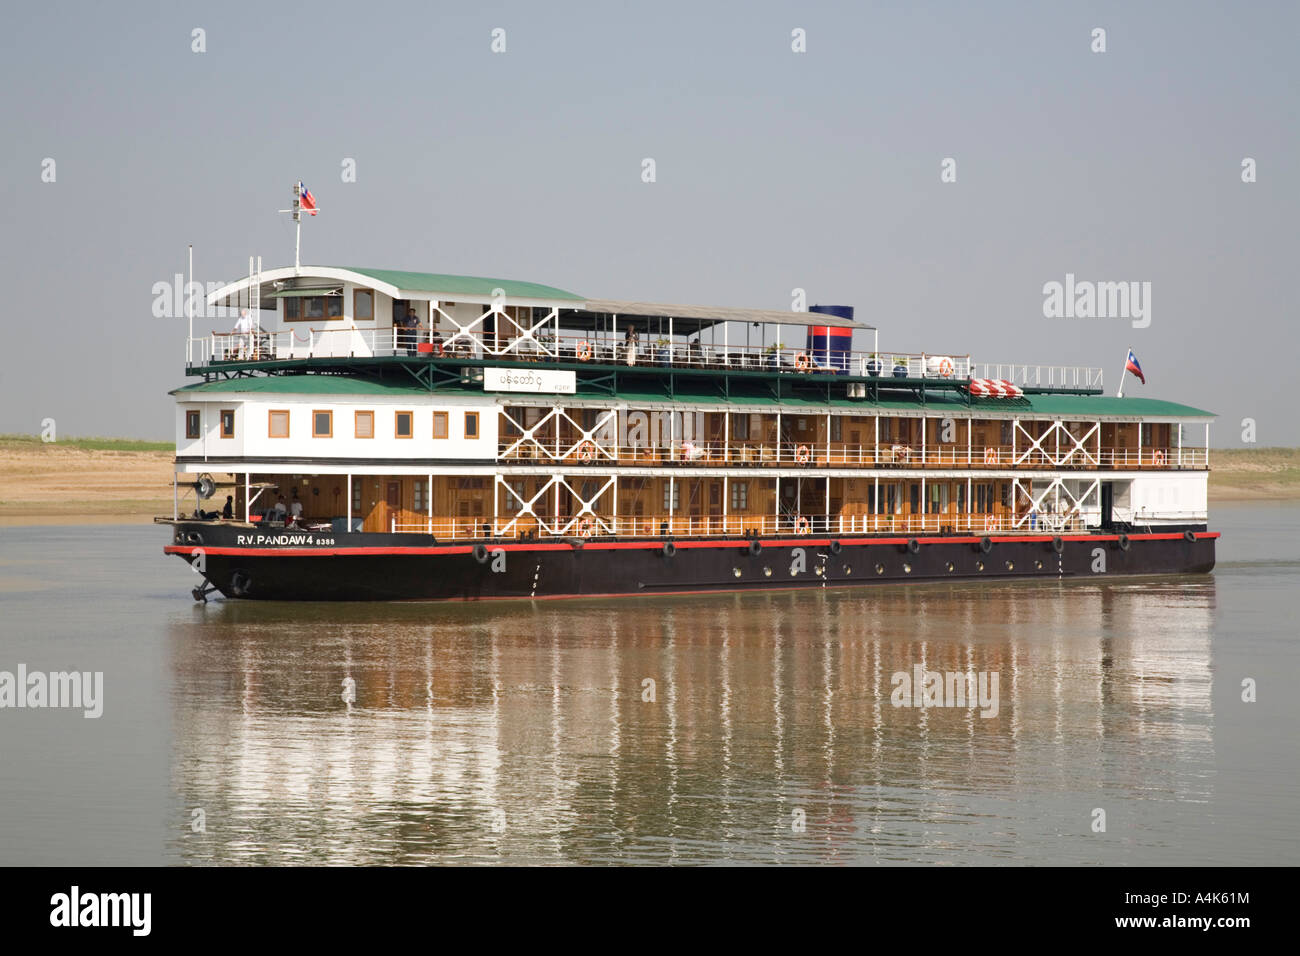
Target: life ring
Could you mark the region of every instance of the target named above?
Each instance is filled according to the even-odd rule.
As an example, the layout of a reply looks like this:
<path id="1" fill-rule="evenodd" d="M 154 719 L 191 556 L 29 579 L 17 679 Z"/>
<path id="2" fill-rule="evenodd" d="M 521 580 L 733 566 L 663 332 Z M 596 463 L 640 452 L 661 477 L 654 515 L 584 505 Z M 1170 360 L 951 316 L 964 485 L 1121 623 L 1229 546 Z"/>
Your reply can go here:
<path id="1" fill-rule="evenodd" d="M 581 361 L 586 362 L 590 360 L 592 356 L 592 347 L 590 342 L 586 340 L 582 340 L 577 347 L 577 358 Z"/>
<path id="2" fill-rule="evenodd" d="M 993 542 L 991 538 L 985 535 L 979 542 L 979 548 L 982 553 L 987 554 L 990 552 L 993 546 Z"/>
<path id="3" fill-rule="evenodd" d="M 1051 543 L 1053 551 L 1058 555 L 1064 552 L 1064 542 L 1062 537 L 1058 536 L 1054 536 Z"/>
<path id="4" fill-rule="evenodd" d="M 950 357 L 941 357 L 938 362 L 938 371 L 940 376 L 944 378 L 951 378 L 954 372 L 954 366 Z"/>
<path id="5" fill-rule="evenodd" d="M 795 362 L 795 366 L 798 371 L 805 372 L 809 370 L 811 366 L 811 359 L 806 351 L 801 351 L 796 355 Z"/>
<path id="6" fill-rule="evenodd" d="M 801 516 L 796 520 L 795 527 L 796 534 L 805 535 L 810 533 L 811 527 L 809 519 L 805 516 Z"/>
<path id="7" fill-rule="evenodd" d="M 1127 552 L 1130 547 L 1130 540 L 1127 534 L 1120 534 L 1117 540 L 1117 544 L 1120 550 Z"/>
<path id="8" fill-rule="evenodd" d="M 985 526 L 985 531 L 993 531 L 997 530 L 997 518 L 993 515 L 988 515 L 986 519 Z"/>
<path id="9" fill-rule="evenodd" d="M 594 443 L 590 441 L 584 441 L 579 447 L 579 458 L 585 462 L 590 462 L 595 458 L 596 450 Z"/>
<path id="10" fill-rule="evenodd" d="M 752 556 L 756 557 L 760 555 L 763 549 L 761 542 L 755 539 L 750 542 L 748 549 L 748 553 Z"/>
<path id="11" fill-rule="evenodd" d="M 808 463 L 810 459 L 810 448 L 806 445 L 800 445 L 796 450 L 796 461 L 801 464 Z"/>
<path id="12" fill-rule="evenodd" d="M 662 554 L 666 557 L 674 557 L 676 552 L 676 547 L 674 541 L 666 541 L 662 547 Z"/>
<path id="13" fill-rule="evenodd" d="M 476 544 L 473 548 L 472 553 L 475 561 L 480 564 L 486 564 L 489 559 L 489 555 L 488 550 L 484 544 Z"/>
<path id="14" fill-rule="evenodd" d="M 832 540 L 829 545 L 829 552 L 834 555 L 839 555 L 842 550 L 842 543 L 838 540 Z"/>
<path id="15" fill-rule="evenodd" d="M 987 464 L 997 464 L 999 459 L 999 450 L 995 447 L 986 447 L 984 454 L 984 462 Z"/>
<path id="16" fill-rule="evenodd" d="M 1153 456 L 1153 461 L 1155 465 L 1164 465 L 1166 460 L 1165 454 L 1163 450 L 1155 450 Z"/>
<path id="17" fill-rule="evenodd" d="M 592 527 L 592 520 L 588 517 L 584 517 L 579 524 L 579 534 L 584 537 L 589 537 L 593 534 Z"/>
<path id="18" fill-rule="evenodd" d="M 914 555 L 920 552 L 920 542 L 916 538 L 912 538 L 907 541 L 906 548 L 908 552 Z"/>

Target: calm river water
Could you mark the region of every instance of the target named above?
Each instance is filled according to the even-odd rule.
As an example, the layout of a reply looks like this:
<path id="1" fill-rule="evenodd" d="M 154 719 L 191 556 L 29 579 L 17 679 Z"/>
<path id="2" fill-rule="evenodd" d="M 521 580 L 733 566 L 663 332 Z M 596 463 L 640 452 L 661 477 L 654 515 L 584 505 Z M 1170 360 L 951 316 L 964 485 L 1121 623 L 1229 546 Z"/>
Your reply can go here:
<path id="1" fill-rule="evenodd" d="M 193 604 L 188 567 L 161 554 L 168 530 L 157 527 L 0 527 L 0 671 L 103 671 L 103 716 L 86 720 L 80 710 L 0 709 L 0 864 L 615 863 L 627 862 L 1230 864 L 1300 863 L 1300 743 L 1300 613 L 1300 505 L 1219 505 L 1220 563 L 1214 575 L 1070 583 L 932 584 L 766 595 L 455 605 Z M 977 708 L 893 707 L 891 677 L 917 668 L 997 674 L 998 712 L 985 718 Z M 1242 702 L 1244 679 L 1257 680 L 1258 702 Z M 1105 832 L 1092 832 L 1096 809 L 1105 810 Z"/>

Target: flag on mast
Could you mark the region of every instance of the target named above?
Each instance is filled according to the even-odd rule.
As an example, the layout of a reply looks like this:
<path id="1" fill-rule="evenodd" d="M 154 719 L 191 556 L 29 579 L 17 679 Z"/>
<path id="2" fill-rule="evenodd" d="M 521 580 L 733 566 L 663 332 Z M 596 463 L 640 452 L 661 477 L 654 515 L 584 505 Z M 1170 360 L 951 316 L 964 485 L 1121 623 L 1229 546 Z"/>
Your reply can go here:
<path id="1" fill-rule="evenodd" d="M 1130 372 L 1136 375 L 1144 386 L 1145 384 L 1145 379 L 1137 358 L 1131 349 L 1128 352 L 1126 364 L 1126 371 Z"/>
<path id="2" fill-rule="evenodd" d="M 299 188 L 301 208 L 310 212 L 312 216 L 317 216 L 317 206 L 315 198 L 308 188 L 300 181 Z"/>

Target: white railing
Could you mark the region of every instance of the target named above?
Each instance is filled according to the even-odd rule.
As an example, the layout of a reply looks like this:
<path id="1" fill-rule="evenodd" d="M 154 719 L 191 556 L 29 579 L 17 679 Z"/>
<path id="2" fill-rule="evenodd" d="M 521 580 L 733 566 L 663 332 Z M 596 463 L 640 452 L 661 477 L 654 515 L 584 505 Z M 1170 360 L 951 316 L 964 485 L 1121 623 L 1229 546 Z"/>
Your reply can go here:
<path id="1" fill-rule="evenodd" d="M 193 366 L 249 361 L 318 358 L 409 356 L 474 359 L 507 362 L 536 362 L 807 374 L 832 374 L 865 377 L 964 381 L 972 377 L 1009 380 L 1015 385 L 1038 387 L 1101 388 L 1101 370 L 1081 367 L 973 364 L 969 355 L 944 355 L 928 353 L 889 353 L 792 347 L 690 344 L 655 341 L 630 345 L 627 341 L 579 334 L 539 336 L 539 340 L 511 340 L 484 332 L 453 334 L 430 329 L 411 331 L 389 327 L 361 328 L 301 327 L 246 333 L 215 331 L 187 342 L 187 362 Z"/>
<path id="2" fill-rule="evenodd" d="M 1073 450 L 1013 449 L 1012 445 L 944 445 L 922 449 L 920 445 L 892 443 L 871 444 L 798 442 L 683 441 L 648 445 L 612 445 L 597 439 L 574 442 L 573 438 L 562 438 L 559 446 L 541 435 L 526 441 L 516 436 L 498 444 L 498 463 L 534 462 L 585 465 L 673 465 L 708 467 L 754 466 L 789 467 L 892 467 L 927 468 L 1108 469 L 1112 468 L 1201 469 L 1207 467 L 1204 448 L 1164 449 L 1102 449 L 1099 456 L 1094 446 Z"/>
<path id="3" fill-rule="evenodd" d="M 981 363 L 973 366 L 972 377 L 1008 381 L 1015 386 L 1040 388 L 1101 389 L 1103 376 L 1102 368 L 1071 366 L 1049 366 L 1014 364 L 997 364 Z"/>
<path id="4" fill-rule="evenodd" d="M 507 516 L 496 518 L 432 518 L 418 521 L 390 522 L 391 532 L 430 534 L 441 540 L 533 539 L 619 536 L 689 538 L 748 535 L 967 534 L 1081 533 L 1089 530 L 1079 514 L 1037 515 L 1017 528 L 1012 525 L 1018 519 L 1010 514 L 870 514 L 830 516 L 824 515 L 672 515 L 613 517 L 588 513 L 572 516 Z"/>

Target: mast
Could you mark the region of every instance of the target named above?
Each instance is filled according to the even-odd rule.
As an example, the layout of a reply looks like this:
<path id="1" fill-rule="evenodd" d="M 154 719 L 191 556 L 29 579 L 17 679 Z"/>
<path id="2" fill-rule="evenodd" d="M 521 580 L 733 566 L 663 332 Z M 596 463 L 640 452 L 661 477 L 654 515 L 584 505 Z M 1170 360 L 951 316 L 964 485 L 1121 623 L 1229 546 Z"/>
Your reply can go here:
<path id="1" fill-rule="evenodd" d="M 300 268 L 301 213 L 301 196 L 302 182 L 298 181 L 293 184 L 292 190 L 293 198 L 291 208 L 278 210 L 282 213 L 290 213 L 295 226 L 295 269 Z"/>

